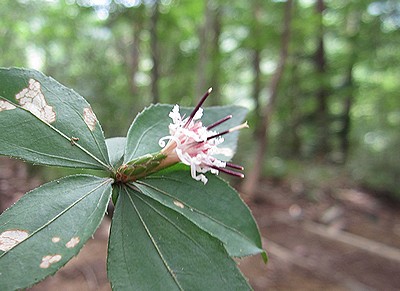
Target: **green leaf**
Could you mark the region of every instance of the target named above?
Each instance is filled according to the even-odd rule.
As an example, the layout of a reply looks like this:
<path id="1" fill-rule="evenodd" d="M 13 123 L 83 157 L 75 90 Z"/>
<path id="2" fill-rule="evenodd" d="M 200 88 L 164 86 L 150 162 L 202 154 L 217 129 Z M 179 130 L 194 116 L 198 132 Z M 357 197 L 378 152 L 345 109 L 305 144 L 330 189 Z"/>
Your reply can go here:
<path id="1" fill-rule="evenodd" d="M 145 194 L 180 213 L 207 232 L 216 237 L 224 243 L 227 250 L 231 256 L 239 257 L 261 253 L 266 260 L 266 256 L 263 250 L 260 235 L 257 226 L 249 209 L 239 196 L 237 192 L 224 181 L 218 177 L 212 174 L 207 175 L 208 181 L 206 185 L 191 178 L 188 170 L 179 165 L 156 173 L 134 183 L 135 186 Z"/>
<path id="2" fill-rule="evenodd" d="M 126 142 L 126 138 L 124 137 L 113 137 L 115 138 L 110 138 L 106 139 L 106 143 L 110 160 L 111 165 L 116 169 L 123 163 L 123 158 L 125 150 Z M 113 188 L 112 201 L 115 206 L 116 202 L 119 192 L 118 187 L 114 186 Z"/>
<path id="3" fill-rule="evenodd" d="M 109 279 L 114 290 L 250 290 L 249 286 L 237 268 L 235 263 L 229 256 L 220 242 L 216 239 L 200 229 L 180 214 L 168 208 L 132 189 L 124 187 L 119 196 L 113 218 L 109 243 L 108 270 Z"/>
<path id="4" fill-rule="evenodd" d="M 169 114 L 174 106 L 170 105 L 161 105 L 157 104 L 147 108 L 136 117 L 128 132 L 124 163 L 128 162 L 143 155 L 161 150 L 159 143 L 160 138 L 169 135 L 168 125 L 172 122 Z M 209 107 L 204 109 L 204 113 L 202 119 L 203 125 L 209 125 L 222 118 L 228 115 L 233 115 L 233 117 L 215 130 L 223 130 L 228 129 L 241 123 L 245 118 L 247 111 L 245 108 L 237 106 L 222 106 L 220 107 Z M 224 136 L 225 141 L 221 145 L 221 147 L 232 149 L 233 153 L 236 149 L 236 145 L 238 136 L 238 132 L 234 132 Z M 190 108 L 180 108 L 181 115 L 186 114 L 187 117 L 193 109 Z M 224 160 L 231 158 L 223 156 Z"/>
<path id="5" fill-rule="evenodd" d="M 116 169 L 122 164 L 126 145 L 126 138 L 124 137 L 113 137 L 115 138 L 110 138 L 106 139 L 106 143 L 110 160 L 110 164 Z"/>
<path id="6" fill-rule="evenodd" d="M 99 169 L 110 169 L 106 146 L 102 130 L 90 106 L 85 99 L 75 92 L 65 87 L 53 79 L 33 70 L 12 68 L 14 69 L 0 69 L 0 154 L 23 159 L 38 164 L 72 167 Z"/>
<path id="7" fill-rule="evenodd" d="M 74 256 L 78 253 L 86 241 L 91 237 L 103 218 L 111 193 L 111 184 L 113 180 L 84 175 L 76 175 L 67 177 L 44 185 L 24 195 L 19 201 L 0 216 L 0 290 L 15 290 L 27 287 L 54 273 Z"/>

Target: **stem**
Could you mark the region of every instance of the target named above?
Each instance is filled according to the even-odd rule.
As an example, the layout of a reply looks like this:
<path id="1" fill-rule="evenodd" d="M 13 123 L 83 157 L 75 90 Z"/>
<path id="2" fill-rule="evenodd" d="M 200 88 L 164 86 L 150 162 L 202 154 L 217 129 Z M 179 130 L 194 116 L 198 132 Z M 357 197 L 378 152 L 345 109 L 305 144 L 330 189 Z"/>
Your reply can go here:
<path id="1" fill-rule="evenodd" d="M 142 178 L 161 169 L 160 167 L 159 167 L 163 160 L 167 159 L 167 156 L 160 152 L 153 154 L 148 154 L 137 158 L 119 167 L 116 173 L 115 178 L 117 182 L 125 183 L 135 181 L 140 178 Z"/>

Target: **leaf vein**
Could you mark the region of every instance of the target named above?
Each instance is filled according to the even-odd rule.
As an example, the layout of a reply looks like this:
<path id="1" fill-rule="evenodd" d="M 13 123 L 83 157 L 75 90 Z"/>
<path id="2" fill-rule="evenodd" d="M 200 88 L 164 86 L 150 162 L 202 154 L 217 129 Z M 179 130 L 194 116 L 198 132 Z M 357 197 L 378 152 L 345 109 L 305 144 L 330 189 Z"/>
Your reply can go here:
<path id="1" fill-rule="evenodd" d="M 142 216 L 136 206 L 131 196 L 128 192 L 126 188 L 125 187 L 125 192 L 126 192 L 130 201 L 130 202 L 139 218 L 146 232 L 149 237 L 159 256 L 167 270 L 170 274 L 177 286 L 180 290 L 185 290 L 180 285 L 177 279 L 175 274 L 164 257 L 153 236 L 150 230 L 144 220 Z M 143 201 L 138 195 L 135 195 L 135 196 Z"/>

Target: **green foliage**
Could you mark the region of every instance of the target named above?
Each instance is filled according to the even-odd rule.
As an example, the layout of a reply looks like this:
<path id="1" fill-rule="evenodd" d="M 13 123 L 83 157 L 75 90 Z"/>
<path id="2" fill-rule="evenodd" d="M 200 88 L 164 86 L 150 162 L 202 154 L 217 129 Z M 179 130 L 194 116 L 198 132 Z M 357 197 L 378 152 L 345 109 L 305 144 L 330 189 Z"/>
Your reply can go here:
<path id="1" fill-rule="evenodd" d="M 238 269 L 232 257 L 241 257 L 261 253 L 266 262 L 267 258 L 262 248 L 260 235 L 252 215 L 235 190 L 224 181 L 211 174 L 206 185 L 190 178 L 189 168 L 180 164 L 170 167 L 147 176 L 155 170 L 147 161 L 167 159 L 167 155 L 160 152 L 159 138 L 169 135 L 169 129 L 171 105 L 153 105 L 139 114 L 131 126 L 127 138 L 113 138 L 105 140 L 100 125 L 89 104 L 80 95 L 36 71 L 23 69 L 0 69 L 0 154 L 44 165 L 104 170 L 106 178 L 87 175 L 72 175 L 46 184 L 28 193 L 0 216 L 0 290 L 12 290 L 26 288 L 54 273 L 77 254 L 87 240 L 91 237 L 102 220 L 111 196 L 116 205 L 109 243 L 108 272 L 112 287 L 117 290 L 165 288 L 169 289 L 246 290 L 251 288 Z M 246 113 L 245 109 L 235 106 L 205 108 L 205 125 L 212 124 L 215 120 L 230 114 L 234 115 L 226 124 L 230 126 L 242 122 Z M 146 177 L 138 175 L 128 182 L 117 178 L 122 168 L 134 162 L 145 169 Z M 236 148 L 237 134 L 227 135 L 225 147 L 234 152 Z M 19 271 L 9 267 L 18 261 Z M 186 108 L 183 113 L 188 114 L 190 109 Z"/>
<path id="2" fill-rule="evenodd" d="M 0 216 L 0 286 L 2 290 L 13 290 L 25 288 L 41 280 L 45 277 L 54 273 L 76 255 L 100 224 L 110 199 L 112 179 L 105 179 L 92 176 L 75 175 L 48 183 L 26 194 L 19 201 Z M 18 271 L 14 266 L 18 261 Z M 12 240 L 17 240 L 18 244 L 12 243 Z"/>
<path id="3" fill-rule="evenodd" d="M 192 179 L 184 179 L 187 172 L 186 168 L 178 165 L 147 177 L 133 184 L 144 194 L 175 210 L 183 215 L 197 225 L 222 241 L 231 256 L 239 257 L 251 255 L 258 253 L 262 250 L 261 242 L 258 233 L 257 227 L 251 218 L 250 210 L 245 206 L 235 190 L 231 188 L 229 190 L 225 187 L 226 183 L 217 177 L 211 176 L 205 186 Z M 235 208 L 234 214 L 230 211 Z M 193 193 L 193 195 L 186 195 L 189 193 Z"/>
<path id="4" fill-rule="evenodd" d="M 197 226 L 175 211 L 171 206 L 167 207 L 143 195 L 132 188 L 125 186 L 121 188 L 115 211 L 115 215 L 111 229 L 109 246 L 108 271 L 112 287 L 116 290 L 148 290 L 152 289 L 181 290 L 246 290 L 251 289 L 238 270 L 233 260 L 229 258 L 222 244 L 208 233 L 199 230 Z M 197 195 L 196 191 L 191 191 L 192 195 Z"/>
<path id="5" fill-rule="evenodd" d="M 56 166 L 101 169 L 107 169 L 108 159 L 107 151 L 102 130 L 89 104 L 75 92 L 63 86 L 51 78 L 45 76 L 38 72 L 19 69 L 2 69 L 0 73 L 1 94 L 0 101 L 16 108 L 9 110 L 1 110 L 2 120 L 0 127 L 2 135 L 0 146 L 3 155 L 7 155 L 26 160 L 33 163 Z M 26 87 L 29 92 L 17 100 L 15 95 L 20 92 Z M 36 114 L 32 114 L 29 110 L 35 110 Z M 87 123 L 88 118 L 92 118 L 91 123 Z"/>
<path id="6" fill-rule="evenodd" d="M 354 155 L 354 158 L 349 162 L 349 167 L 352 171 L 354 176 L 361 184 L 369 189 L 398 200 L 400 199 L 400 187 L 399 189 L 400 181 L 400 161 L 399 148 L 400 140 L 398 137 L 395 139 L 379 142 L 384 142 L 383 149 L 378 151 L 374 148 L 374 144 L 364 147 Z M 369 136 L 373 135 L 371 132 Z"/>
<path id="7" fill-rule="evenodd" d="M 317 92 L 322 83 L 327 89 L 328 144 L 330 148 L 326 160 L 345 162 L 346 158 L 341 147 L 344 127 L 346 99 L 351 93 L 350 127 L 348 160 L 360 159 L 359 164 L 364 163 L 359 152 L 369 145 L 364 142 L 365 135 L 378 129 L 387 137 L 391 136 L 392 126 L 383 120 L 398 113 L 399 103 L 398 93 L 400 89 L 398 80 L 400 56 L 397 49 L 399 38 L 398 6 L 392 0 L 354 0 L 350 1 L 324 1 L 326 8 L 322 16 L 316 13 L 314 1 L 295 1 L 288 63 L 279 91 L 277 106 L 271 120 L 269 156 L 278 156 L 284 159 L 321 159 L 314 154 L 318 145 Z M 132 7 L 121 1 L 110 1 L 102 6 L 86 1 L 16 1 L 6 0 L 0 12 L 0 50 L 3 66 L 28 66 L 38 68 L 58 79 L 87 97 L 100 120 L 105 120 L 104 129 L 109 136 L 124 136 L 129 127 L 125 120 L 131 120 L 152 98 L 150 87 L 152 83 L 153 54 L 150 37 L 152 5 L 145 1 L 138 1 Z M 249 120 L 254 130 L 260 116 L 254 109 L 258 104 L 265 105 L 269 96 L 268 86 L 279 55 L 281 27 L 284 3 L 280 1 L 249 1 L 235 2 L 220 0 L 216 1 L 160 1 L 159 16 L 156 30 L 159 67 L 159 99 L 165 103 L 191 105 L 196 87 L 203 78 L 208 86 L 215 86 L 219 96 L 212 96 L 219 101 L 245 105 L 251 109 Z M 323 73 L 316 71 L 315 54 L 321 32 L 323 36 L 327 70 Z M 259 99 L 255 99 L 254 53 L 260 51 L 261 89 Z M 243 149 L 250 154 L 254 151 L 253 139 L 249 138 Z M 207 54 L 205 63 L 199 64 L 201 45 L 205 45 Z M 208 19 L 210 27 L 205 39 L 201 37 L 201 32 Z M 204 65 L 205 76 L 198 76 L 198 65 Z M 243 159 L 246 166 L 252 167 L 247 156 Z M 212 13 L 219 13 L 206 16 L 206 4 Z M 133 75 L 135 61 L 139 62 L 137 72 Z M 349 84 L 349 70 L 353 76 Z M 383 153 L 371 152 L 377 157 Z M 393 170 L 385 169 L 388 176 Z M 219 29 L 219 37 L 213 39 Z"/>

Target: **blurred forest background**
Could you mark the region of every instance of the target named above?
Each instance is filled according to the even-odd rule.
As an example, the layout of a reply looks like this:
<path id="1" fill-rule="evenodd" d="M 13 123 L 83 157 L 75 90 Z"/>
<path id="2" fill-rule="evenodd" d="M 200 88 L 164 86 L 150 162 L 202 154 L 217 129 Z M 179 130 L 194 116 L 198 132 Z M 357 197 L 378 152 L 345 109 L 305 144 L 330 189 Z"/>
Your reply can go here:
<path id="1" fill-rule="evenodd" d="M 1 3 L 0 18 L 0 66 L 18 66 L 38 69 L 77 91 L 88 99 L 102 123 L 106 136 L 124 136 L 135 115 L 150 103 L 162 102 L 193 106 L 198 98 L 212 85 L 214 92 L 206 105 L 238 104 L 248 108 L 251 129 L 243 134 L 238 158 L 254 173 L 249 172 L 245 192 L 253 192 L 252 186 L 260 174 L 282 178 L 289 174 L 314 175 L 322 174 L 325 165 L 335 165 L 347 170 L 350 176 L 363 185 L 382 193 L 400 198 L 400 97 L 400 3 L 395 0 L 361 0 L 237 1 L 213 0 L 196 1 L 174 0 L 47 0 L 40 1 L 18 0 L 6 0 Z"/>
<path id="2" fill-rule="evenodd" d="M 309 202 L 320 202 L 321 218 L 343 216 L 334 203 L 327 203 L 320 194 L 329 186 L 328 196 L 343 188 L 363 189 L 375 197 L 390 197 L 391 201 L 400 201 L 400 2 L 396 0 L 261 0 L 241 1 L 215 0 L 191 1 L 187 0 L 2 0 L 0 12 L 0 65 L 36 68 L 86 97 L 104 128 L 106 137 L 125 136 L 129 126 L 136 114 L 151 103 L 160 102 L 192 106 L 210 86 L 214 91 L 205 106 L 235 104 L 248 107 L 250 130 L 242 130 L 236 162 L 246 167 L 246 180 L 239 186 L 249 201 L 274 203 L 272 192 L 290 198 L 306 197 L 305 201 L 286 201 L 290 216 L 296 219 L 302 215 Z M 397 233 L 384 243 L 399 248 L 400 223 L 387 231 Z M 365 197 L 355 190 L 348 195 L 336 196 L 348 201 Z M 42 170 L 45 180 L 57 175 L 53 170 Z M 269 226 L 266 236 L 274 238 L 273 227 Z M 369 216 L 377 201 L 367 207 Z M 377 237 L 377 233 L 370 233 L 369 238 Z M 261 221 L 261 229 L 269 223 Z M 274 189 L 277 183 L 284 186 Z M 400 265 L 390 267 L 392 271 Z"/>

